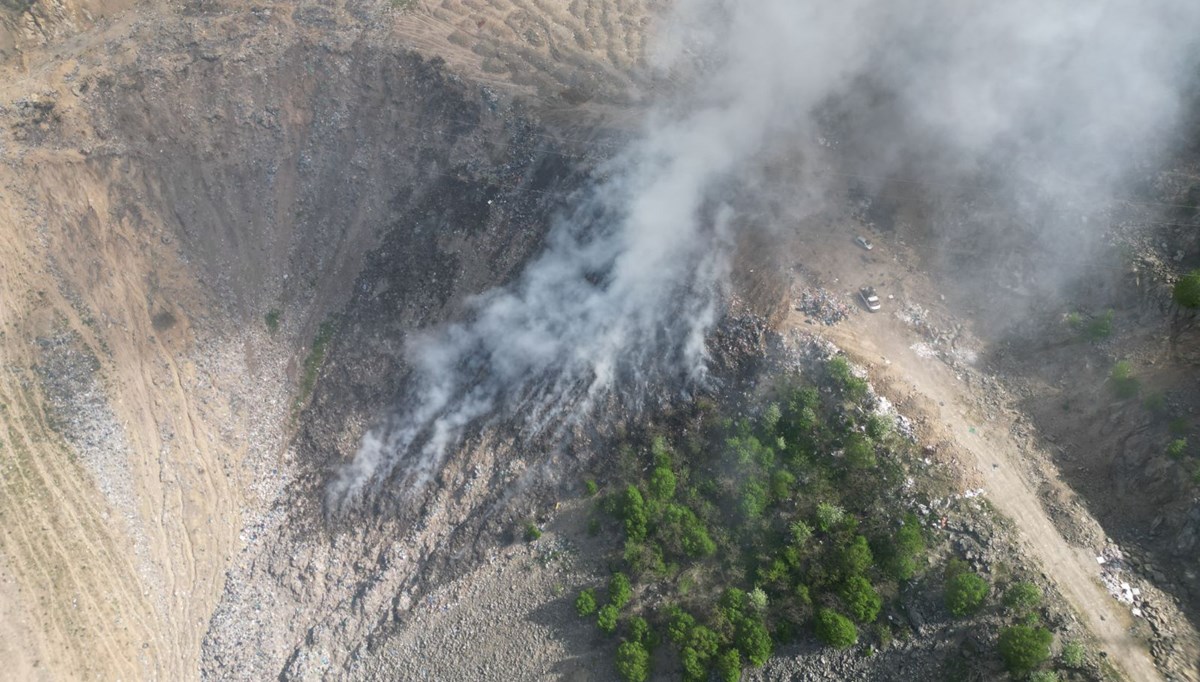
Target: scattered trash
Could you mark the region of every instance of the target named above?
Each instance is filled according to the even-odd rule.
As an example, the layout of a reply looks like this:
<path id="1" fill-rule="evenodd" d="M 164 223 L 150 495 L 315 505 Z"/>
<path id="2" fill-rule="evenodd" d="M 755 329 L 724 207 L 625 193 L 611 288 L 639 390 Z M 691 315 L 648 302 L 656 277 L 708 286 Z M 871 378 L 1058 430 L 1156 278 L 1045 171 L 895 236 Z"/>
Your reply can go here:
<path id="1" fill-rule="evenodd" d="M 796 309 L 826 326 L 833 326 L 850 315 L 851 308 L 836 295 L 824 289 L 818 288 L 805 288 L 800 294 Z"/>

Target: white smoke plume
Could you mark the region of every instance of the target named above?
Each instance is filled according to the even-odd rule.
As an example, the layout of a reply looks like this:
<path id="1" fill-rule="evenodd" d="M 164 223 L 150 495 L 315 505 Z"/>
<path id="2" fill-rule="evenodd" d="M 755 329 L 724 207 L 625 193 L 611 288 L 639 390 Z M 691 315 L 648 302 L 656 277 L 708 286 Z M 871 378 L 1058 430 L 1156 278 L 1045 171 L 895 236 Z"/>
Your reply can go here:
<path id="1" fill-rule="evenodd" d="M 407 410 L 365 437 L 354 460 L 340 471 L 328 489 L 329 508 L 340 509 L 401 466 L 401 478 L 418 483 L 433 474 L 469 424 L 490 415 L 522 415 L 533 425 L 578 409 L 618 385 L 623 391 L 666 376 L 704 376 L 704 339 L 719 314 L 737 222 L 720 200 L 730 187 L 761 172 L 763 159 L 785 150 L 810 171 L 820 165 L 817 112 L 834 101 L 869 112 L 846 117 L 851 134 L 877 152 L 872 167 L 881 173 L 914 156 L 952 164 L 955 172 L 998 171 L 1011 188 L 1035 187 L 1041 203 L 1078 198 L 1119 178 L 1134 157 L 1164 142 L 1181 113 L 1180 92 L 1193 69 L 1192 37 L 1200 26 L 1200 3 L 1189 0 L 1013 0 L 1004 3 L 963 0 L 680 0 L 658 24 L 650 62 L 668 93 L 652 106 L 640 136 L 596 175 L 605 178 L 552 228 L 546 249 L 513 285 L 480 295 L 468 320 L 429 333 L 412 344 L 413 388 Z M 804 196 L 821 194 L 808 173 Z"/>

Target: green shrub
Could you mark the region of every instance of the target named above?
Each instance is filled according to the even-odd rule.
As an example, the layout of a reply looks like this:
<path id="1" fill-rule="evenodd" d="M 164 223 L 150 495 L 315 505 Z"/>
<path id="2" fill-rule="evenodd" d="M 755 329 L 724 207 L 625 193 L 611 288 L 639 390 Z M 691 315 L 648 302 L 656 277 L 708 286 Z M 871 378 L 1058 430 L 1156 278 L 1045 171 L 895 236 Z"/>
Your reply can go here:
<path id="1" fill-rule="evenodd" d="M 743 516 L 748 519 L 753 519 L 761 517 L 766 508 L 768 501 L 768 497 L 766 489 L 758 481 L 750 480 L 743 485 L 741 494 L 740 507 Z"/>
<path id="2" fill-rule="evenodd" d="M 694 650 L 702 660 L 706 660 L 716 655 L 720 645 L 720 639 L 716 632 L 705 626 L 701 625 L 696 625 L 691 630 L 687 637 L 687 646 Z"/>
<path id="3" fill-rule="evenodd" d="M 654 645 L 654 636 L 649 624 L 643 617 L 635 616 L 628 620 L 628 631 L 630 640 L 640 643 L 648 650 Z"/>
<path id="4" fill-rule="evenodd" d="M 644 499 L 637 487 L 633 485 L 628 485 L 621 499 L 620 509 L 626 532 L 628 538 L 637 541 L 643 540 L 647 537 L 649 520 Z"/>
<path id="5" fill-rule="evenodd" d="M 947 581 L 945 589 L 945 602 L 949 611 L 956 617 L 963 617 L 977 612 L 982 606 L 988 593 L 989 588 L 988 584 L 983 578 L 972 572 L 962 572 L 955 575 Z"/>
<path id="6" fill-rule="evenodd" d="M 579 595 L 575 601 L 575 607 L 578 613 L 582 617 L 586 617 L 591 615 L 596 612 L 597 606 L 594 591 L 590 589 L 584 589 Z"/>
<path id="7" fill-rule="evenodd" d="M 1127 399 L 1136 396 L 1140 388 L 1140 383 L 1137 378 L 1132 375 L 1132 365 L 1127 361 L 1122 360 L 1115 363 L 1110 373 L 1110 380 L 1113 392 L 1119 399 Z"/>
<path id="8" fill-rule="evenodd" d="M 638 641 L 625 641 L 617 648 L 616 667 L 621 679 L 627 682 L 646 682 L 650 676 L 650 656 L 645 646 Z"/>
<path id="9" fill-rule="evenodd" d="M 1013 584 L 1006 590 L 1003 600 L 1004 606 L 1019 614 L 1025 614 L 1031 612 L 1039 606 L 1043 596 L 1040 588 L 1031 582 L 1019 581 Z"/>
<path id="10" fill-rule="evenodd" d="M 276 309 L 274 309 L 265 314 L 265 323 L 269 332 L 273 334 L 279 330 L 282 312 Z"/>
<path id="11" fill-rule="evenodd" d="M 1182 308 L 1193 310 L 1200 309 L 1200 269 L 1197 269 L 1180 278 L 1173 287 L 1173 301 Z"/>
<path id="12" fill-rule="evenodd" d="M 789 499 L 792 495 L 796 480 L 795 476 L 790 472 L 785 469 L 779 468 L 771 474 L 770 485 L 770 494 L 773 499 L 777 501 L 783 501 Z"/>
<path id="13" fill-rule="evenodd" d="M 766 663 L 771 655 L 773 644 L 765 625 L 759 620 L 752 618 L 745 618 L 738 622 L 735 641 L 737 648 L 751 666 L 760 666 Z"/>
<path id="14" fill-rule="evenodd" d="M 1060 656 L 1060 660 L 1065 667 L 1075 669 L 1083 667 L 1086 652 L 1084 646 L 1078 641 L 1072 640 L 1064 643 Z"/>
<path id="15" fill-rule="evenodd" d="M 857 534 L 850 544 L 839 552 L 838 561 L 839 568 L 843 576 L 851 576 L 863 574 L 872 564 L 874 560 L 868 543 L 865 537 Z"/>
<path id="16" fill-rule="evenodd" d="M 850 615 L 857 621 L 861 623 L 869 623 L 875 621 L 882 604 L 881 598 L 868 580 L 857 574 L 847 579 L 840 590 L 840 595 Z"/>
<path id="17" fill-rule="evenodd" d="M 925 539 L 916 515 L 909 513 L 905 518 L 903 524 L 896 534 L 891 543 L 886 561 L 886 568 L 891 575 L 898 580 L 908 580 L 916 574 L 918 566 L 918 558 L 922 556 L 926 549 Z"/>
<path id="18" fill-rule="evenodd" d="M 1036 671 L 1030 674 L 1029 678 L 1029 682 L 1059 682 L 1058 674 L 1053 671 L 1045 670 L 1040 671 Z"/>
<path id="19" fill-rule="evenodd" d="M 1160 414 L 1166 411 L 1167 407 L 1167 400 L 1165 394 L 1161 392 L 1155 392 L 1145 397 L 1143 404 L 1146 409 L 1156 414 Z"/>
<path id="20" fill-rule="evenodd" d="M 676 607 L 673 607 L 668 610 L 668 623 L 667 628 L 668 636 L 676 645 L 683 645 L 687 640 L 696 623 L 694 617 L 690 614 Z"/>
<path id="21" fill-rule="evenodd" d="M 719 655 L 716 661 L 717 676 L 720 682 L 737 682 L 741 679 L 742 665 L 741 657 L 737 649 L 727 649 Z"/>
<path id="22" fill-rule="evenodd" d="M 1168 424 L 1168 431 L 1171 435 L 1178 436 L 1183 436 L 1187 434 L 1189 430 L 1189 421 L 1185 418 L 1182 417 L 1171 420 Z"/>
<path id="23" fill-rule="evenodd" d="M 525 541 L 529 542 L 533 542 L 539 539 L 542 535 L 542 531 L 537 525 L 532 522 L 528 522 L 524 525 L 523 534 Z"/>
<path id="24" fill-rule="evenodd" d="M 608 584 L 609 598 L 610 603 L 619 609 L 624 607 L 628 603 L 632 596 L 632 587 L 628 577 L 622 573 L 618 572 L 613 574 Z"/>
<path id="25" fill-rule="evenodd" d="M 1101 341 L 1109 337 L 1112 332 L 1112 324 L 1114 316 L 1114 311 L 1109 310 L 1102 314 L 1095 316 L 1089 320 L 1083 331 L 1083 335 L 1088 341 L 1095 342 Z"/>
<path id="26" fill-rule="evenodd" d="M 607 634 L 613 634 L 617 627 L 619 611 L 613 604 L 608 604 L 600 607 L 597 616 L 597 625 L 601 631 Z"/>
<path id="27" fill-rule="evenodd" d="M 873 444 L 867 439 L 859 435 L 855 435 L 849 439 L 844 450 L 846 462 L 851 467 L 857 469 L 866 469 L 875 467 L 877 462 Z"/>
<path id="28" fill-rule="evenodd" d="M 597 482 L 593 479 L 587 479 L 585 482 L 585 487 L 586 493 L 588 497 L 594 496 L 598 492 L 599 488 Z"/>
<path id="29" fill-rule="evenodd" d="M 1054 635 L 1044 628 L 1025 625 L 1015 625 L 1002 630 L 999 639 L 999 650 L 1007 669 L 1015 675 L 1024 675 L 1030 673 L 1050 657 L 1050 648 Z"/>
<path id="30" fill-rule="evenodd" d="M 640 542 L 633 540 L 627 540 L 625 544 L 623 558 L 634 574 L 640 576 L 651 574 L 656 574 L 660 575 L 666 572 L 666 566 L 661 547 L 652 542 Z"/>
<path id="31" fill-rule="evenodd" d="M 655 499 L 661 501 L 667 501 L 674 497 L 677 484 L 677 480 L 674 474 L 668 467 L 662 466 L 658 466 L 653 471 L 650 477 L 648 488 L 651 496 Z"/>
<path id="32" fill-rule="evenodd" d="M 845 517 L 845 512 L 840 506 L 824 502 L 817 504 L 816 513 L 816 522 L 818 529 L 827 533 L 839 526 L 843 521 Z"/>
<path id="33" fill-rule="evenodd" d="M 893 428 L 893 420 L 888 416 L 880 414 L 873 414 L 868 417 L 866 424 L 866 432 L 869 438 L 875 441 L 881 441 L 887 437 L 891 432 Z"/>
<path id="34" fill-rule="evenodd" d="M 766 593 L 763 589 L 756 587 L 747 594 L 747 604 L 755 611 L 761 614 L 766 611 L 768 604 L 768 597 Z"/>
<path id="35" fill-rule="evenodd" d="M 1178 438 L 1169 443 L 1166 449 L 1166 455 L 1172 459 L 1179 460 L 1183 458 L 1187 451 L 1188 444 L 1186 438 Z"/>
<path id="36" fill-rule="evenodd" d="M 865 398 L 867 390 L 867 382 L 863 379 L 855 376 L 847 359 L 842 356 L 836 356 L 826 363 L 827 372 L 835 385 L 840 388 L 844 396 L 851 401 L 857 402 Z"/>
<path id="37" fill-rule="evenodd" d="M 842 649 L 850 647 L 857 642 L 857 629 L 852 621 L 831 609 L 821 609 L 816 615 L 814 622 L 815 631 L 819 639 L 829 645 Z"/>
<path id="38" fill-rule="evenodd" d="M 808 524 L 801 520 L 798 520 L 789 525 L 792 541 L 797 547 L 802 548 L 806 545 L 813 533 L 813 529 Z"/>
<path id="39" fill-rule="evenodd" d="M 680 662 L 683 669 L 682 679 L 686 682 L 705 682 L 708 676 L 708 672 L 704 659 L 699 652 L 690 646 L 686 646 L 680 650 L 679 655 Z"/>

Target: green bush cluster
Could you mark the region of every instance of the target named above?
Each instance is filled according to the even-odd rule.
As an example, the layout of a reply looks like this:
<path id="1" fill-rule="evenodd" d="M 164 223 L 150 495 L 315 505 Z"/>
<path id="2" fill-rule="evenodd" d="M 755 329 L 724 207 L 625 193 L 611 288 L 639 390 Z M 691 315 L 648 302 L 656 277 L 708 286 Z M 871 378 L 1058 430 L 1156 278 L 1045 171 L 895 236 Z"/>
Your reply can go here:
<path id="1" fill-rule="evenodd" d="M 860 640 L 859 627 L 874 624 L 904 581 L 918 577 L 926 558 L 926 537 L 917 518 L 900 507 L 910 444 L 895 433 L 891 419 L 869 410 L 867 385 L 840 356 L 826 363 L 822 390 L 789 377 L 770 390 L 755 418 L 731 419 L 701 404 L 667 419 L 688 437 L 673 442 L 660 434 L 632 435 L 620 448 L 622 455 L 611 492 L 598 502 L 624 540 L 616 559 L 623 566 L 608 584 L 608 603 L 598 609 L 597 621 L 603 631 L 622 634 L 617 668 L 624 679 L 644 679 L 642 651 L 650 652 L 653 642 L 666 642 L 686 680 L 739 680 L 743 668 L 763 665 L 779 642 L 814 636 L 834 647 L 851 647 Z M 643 582 L 675 606 L 654 610 L 638 600 Z"/>
<path id="2" fill-rule="evenodd" d="M 945 588 L 945 602 L 949 611 L 956 617 L 965 617 L 978 612 L 985 602 L 989 591 L 989 586 L 986 580 L 971 571 L 964 571 L 952 575 L 947 581 Z"/>
<path id="3" fill-rule="evenodd" d="M 1053 635 L 1049 630 L 1039 626 L 1020 624 L 1003 629 L 999 638 L 999 651 L 1008 670 L 1015 675 L 1027 675 L 1050 658 Z"/>

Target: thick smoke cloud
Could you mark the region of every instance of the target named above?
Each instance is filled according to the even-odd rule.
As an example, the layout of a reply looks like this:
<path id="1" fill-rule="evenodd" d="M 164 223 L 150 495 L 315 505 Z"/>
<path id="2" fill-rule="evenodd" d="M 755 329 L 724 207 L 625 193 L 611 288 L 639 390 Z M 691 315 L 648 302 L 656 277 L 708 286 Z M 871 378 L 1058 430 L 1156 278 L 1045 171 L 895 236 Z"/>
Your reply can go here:
<path id="1" fill-rule="evenodd" d="M 718 318 L 738 222 L 720 198 L 785 148 L 794 165 L 807 168 L 802 196 L 819 198 L 823 148 L 816 143 L 829 111 L 840 112 L 834 126 L 872 152 L 869 169 L 882 174 L 911 158 L 933 158 L 958 173 L 983 172 L 1003 180 L 1014 198 L 1032 186 L 1040 204 L 1071 201 L 1110 186 L 1131 164 L 1163 141 L 1180 114 L 1181 83 L 1192 71 L 1191 37 L 1200 25 L 1200 3 L 1183 0 L 1125 0 L 1087 4 L 1071 0 L 1016 0 L 1009 2 L 850 0 L 681 0 L 658 24 L 649 64 L 664 85 L 636 141 L 599 171 L 604 179 L 552 228 L 547 248 L 512 286 L 479 296 L 467 320 L 429 333 L 410 346 L 415 386 L 406 410 L 365 437 L 354 460 L 340 471 L 327 492 L 330 508 L 340 509 L 393 473 L 412 484 L 429 479 L 469 424 L 486 417 L 520 415 L 531 429 L 579 413 L 616 386 L 633 394 L 653 380 L 704 377 L 706 334 Z"/>

